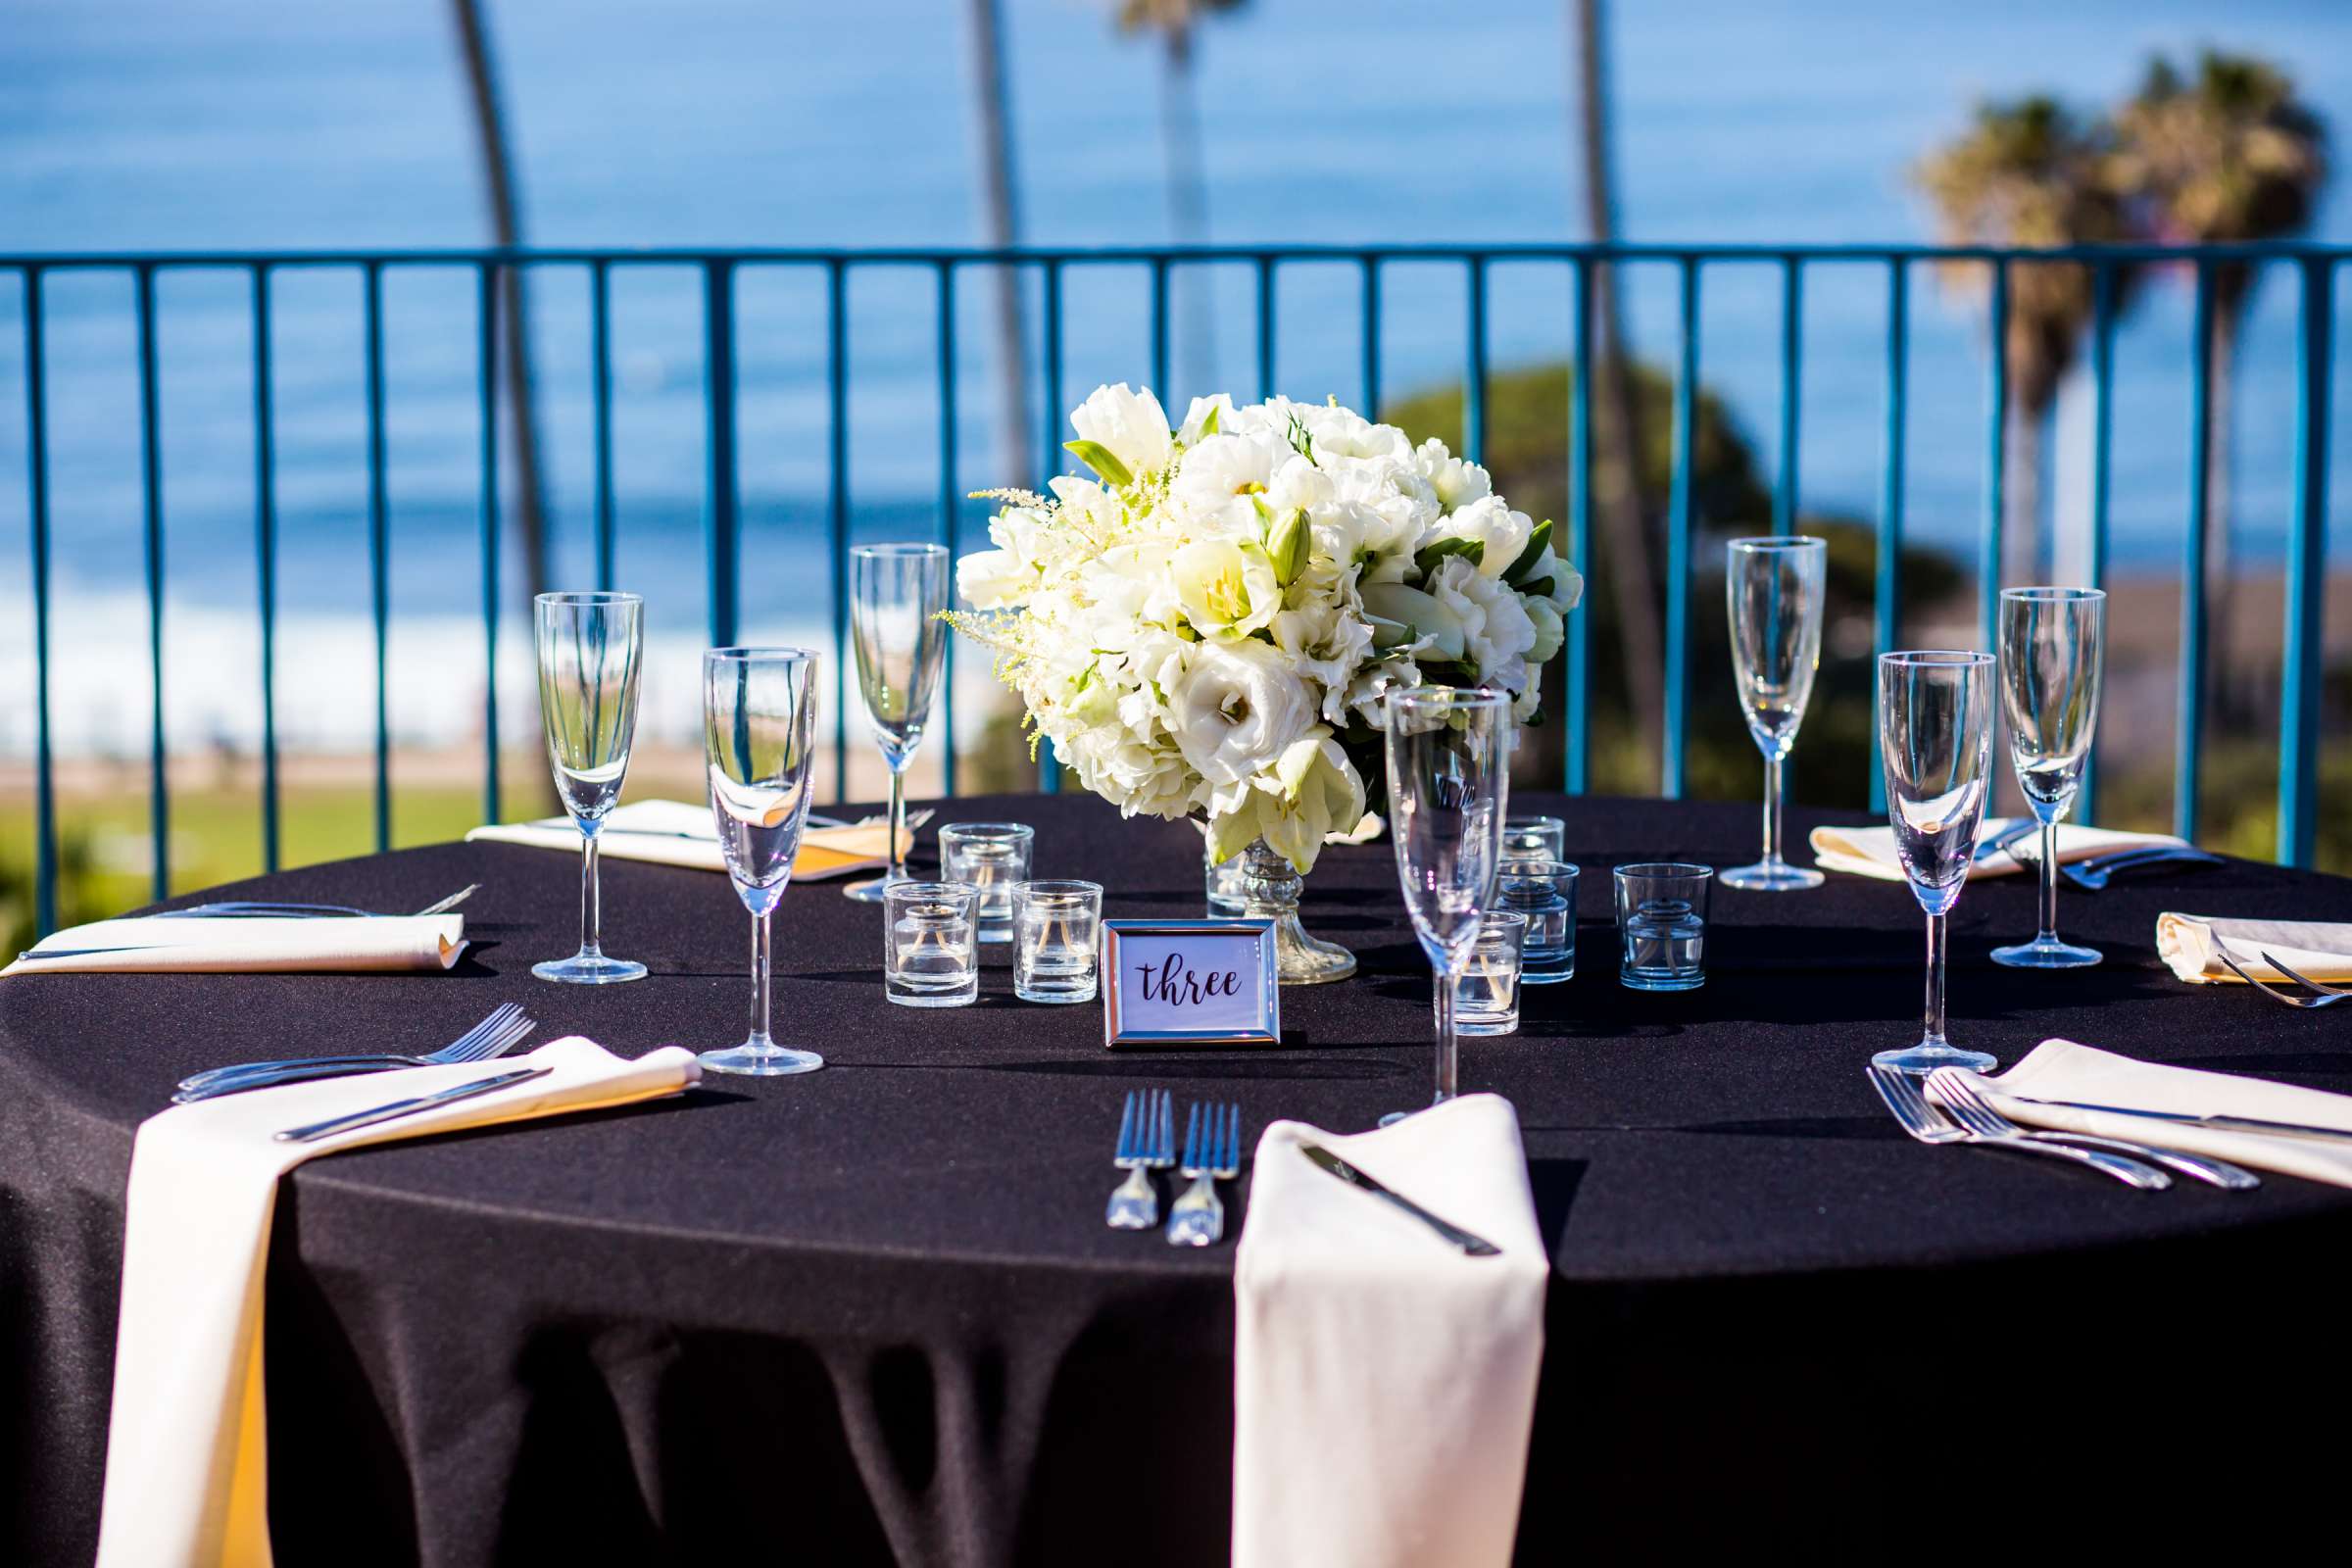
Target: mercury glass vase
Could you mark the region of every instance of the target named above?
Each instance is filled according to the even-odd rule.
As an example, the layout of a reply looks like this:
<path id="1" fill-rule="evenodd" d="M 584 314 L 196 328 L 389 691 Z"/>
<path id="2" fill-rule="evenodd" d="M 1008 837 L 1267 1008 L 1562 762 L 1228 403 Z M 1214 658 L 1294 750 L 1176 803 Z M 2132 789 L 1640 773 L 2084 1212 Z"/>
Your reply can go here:
<path id="1" fill-rule="evenodd" d="M 1260 838 L 1243 852 L 1244 917 L 1274 919 L 1279 980 L 1284 985 L 1317 984 L 1347 979 L 1356 971 L 1356 958 L 1347 949 L 1307 934 L 1301 926 L 1298 911 L 1304 876 Z"/>

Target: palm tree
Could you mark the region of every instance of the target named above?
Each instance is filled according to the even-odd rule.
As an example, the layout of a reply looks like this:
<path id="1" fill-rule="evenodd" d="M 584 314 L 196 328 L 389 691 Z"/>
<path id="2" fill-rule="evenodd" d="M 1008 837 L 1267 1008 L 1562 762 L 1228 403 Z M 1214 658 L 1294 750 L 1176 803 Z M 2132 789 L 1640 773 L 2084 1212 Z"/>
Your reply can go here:
<path id="1" fill-rule="evenodd" d="M 1626 693 L 1638 744 L 1643 756 L 1656 752 L 1663 718 L 1663 659 L 1658 601 L 1642 486 L 1641 406 L 1635 389 L 1624 316 L 1613 265 L 1593 268 L 1592 416 L 1593 463 L 1592 493 L 1602 535 L 1602 552 L 1622 629 Z M 1616 237 L 1616 203 L 1603 0 L 1568 0 L 1572 10 L 1572 65 L 1577 81 L 1574 132 L 1581 153 L 1582 186 L 1589 238 L 1602 245 Z"/>
<path id="2" fill-rule="evenodd" d="M 1003 22 L 999 0 L 971 0 L 969 12 L 972 36 L 973 103 L 978 120 L 984 215 L 989 245 L 1006 249 L 1018 243 L 1017 184 L 1011 131 Z M 1030 436 L 1021 279 L 1015 267 L 994 269 L 994 301 L 998 346 L 999 390 L 997 427 L 999 433 L 998 483 L 1021 483 L 1038 460 Z M 1049 411 L 1048 419 L 1058 419 L 1061 411 Z"/>
<path id="3" fill-rule="evenodd" d="M 526 597 L 549 588 L 545 496 L 533 401 L 524 288 L 519 267 L 500 271 L 496 304 L 516 472 L 517 510 Z M 521 244 L 520 195 L 498 89 L 494 58 L 485 23 L 476 0 L 453 0 L 454 19 L 465 65 L 494 241 L 509 250 Z"/>
<path id="4" fill-rule="evenodd" d="M 2283 73 L 2263 61 L 2202 51 L 2193 79 L 2184 78 L 2163 56 L 2151 60 L 2142 87 L 2114 114 L 2118 140 L 2110 174 L 2148 231 L 2167 241 L 2212 243 L 2274 240 L 2305 229 L 2328 172 L 2323 126 Z M 2231 391 L 2237 349 L 2255 273 L 2245 263 L 2224 263 L 2213 269 L 2213 413 L 2206 494 L 2210 523 L 2205 573 L 2214 588 L 2215 645 L 2228 648 Z"/>
<path id="5" fill-rule="evenodd" d="M 1207 238 L 1206 185 L 1202 162 L 1199 109 L 1193 74 L 1193 35 L 1208 15 L 1237 11 L 1247 0 L 1116 0 L 1116 25 L 1123 34 L 1154 29 L 1162 35 L 1161 116 L 1171 236 L 1180 245 L 1201 245 Z M 1181 273 L 1186 293 L 1185 368 L 1182 384 L 1199 391 L 1215 391 L 1217 377 L 1213 358 L 1213 333 L 1205 271 L 1197 266 Z M 1169 388 L 1156 388 L 1163 399 L 1170 396 Z"/>
<path id="6" fill-rule="evenodd" d="M 2108 142 L 2047 96 L 2031 96 L 2011 102 L 1980 104 L 1970 129 L 1917 166 L 1914 176 L 1936 204 L 1946 243 L 2042 247 L 2118 242 L 2130 237 L 2125 209 L 2108 174 Z M 2079 264 L 2012 263 L 2005 353 L 2008 387 L 2005 497 L 2006 576 L 2036 571 L 2040 557 L 2041 479 L 2049 415 L 2062 380 L 2074 363 L 2095 306 L 2092 269 Z M 1969 290 L 1984 290 L 1990 270 L 1980 263 L 1944 263 L 1946 280 Z M 2117 278 L 2117 308 L 2132 280 L 2128 270 Z"/>

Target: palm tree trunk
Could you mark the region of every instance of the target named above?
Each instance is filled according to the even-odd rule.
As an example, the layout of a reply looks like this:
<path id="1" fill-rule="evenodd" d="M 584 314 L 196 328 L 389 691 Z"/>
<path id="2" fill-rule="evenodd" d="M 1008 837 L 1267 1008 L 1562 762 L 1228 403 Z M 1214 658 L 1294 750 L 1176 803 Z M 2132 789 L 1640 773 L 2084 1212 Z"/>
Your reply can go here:
<path id="1" fill-rule="evenodd" d="M 526 599 L 549 589 L 546 506 L 533 401 L 525 293 L 520 268 L 507 268 L 500 272 L 496 300 L 506 394 L 514 457 L 514 479 Z M 491 47 L 476 0 L 453 0 L 454 16 L 464 58 L 495 244 L 511 250 L 521 245 L 520 199 L 503 116 Z"/>
<path id="2" fill-rule="evenodd" d="M 2049 406 L 2036 409 L 2012 405 L 2005 450 L 2003 546 L 2000 567 L 2002 579 L 1994 588 L 2045 581 L 2048 574 L 2044 564 L 2042 503 L 2051 413 Z"/>
<path id="3" fill-rule="evenodd" d="M 1161 78 L 1162 133 L 1171 235 L 1179 245 L 1203 245 L 1207 237 L 1206 191 L 1189 28 L 1178 27 L 1168 32 Z M 1208 275 L 1202 268 L 1192 267 L 1180 273 L 1184 290 L 1184 359 L 1180 372 L 1170 372 L 1188 388 L 1209 392 L 1217 387 Z M 1172 398 L 1170 388 L 1153 388 L 1164 401 Z M 1182 411 L 1171 405 L 1170 412 L 1180 417 Z"/>
<path id="4" fill-rule="evenodd" d="M 975 108 L 979 122 L 984 216 L 989 245 L 1004 249 L 1018 243 L 1019 227 L 1002 13 L 998 0 L 970 0 Z M 1030 483 L 1037 457 L 1031 441 L 1021 281 L 1017 269 L 1007 266 L 994 270 L 998 373 L 999 484 Z"/>
<path id="5" fill-rule="evenodd" d="M 1594 271 L 1594 336 L 1592 367 L 1578 366 L 1578 374 L 1592 373 L 1594 460 L 1592 495 L 1604 545 L 1602 553 L 1621 618 L 1626 694 L 1639 746 L 1645 756 L 1658 751 L 1663 712 L 1663 658 L 1658 602 L 1641 486 L 1639 411 L 1626 350 L 1626 333 L 1613 266 L 1597 266 Z M 1609 243 L 1615 233 L 1615 190 L 1610 145 L 1602 0 L 1572 0 L 1578 95 L 1577 134 L 1581 149 L 1585 213 L 1590 239 Z"/>

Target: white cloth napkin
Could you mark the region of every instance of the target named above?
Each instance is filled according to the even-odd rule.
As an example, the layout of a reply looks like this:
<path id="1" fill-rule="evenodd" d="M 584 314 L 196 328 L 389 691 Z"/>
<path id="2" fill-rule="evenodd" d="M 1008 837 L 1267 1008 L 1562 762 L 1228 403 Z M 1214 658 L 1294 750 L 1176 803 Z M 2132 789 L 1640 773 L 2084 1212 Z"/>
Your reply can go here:
<path id="1" fill-rule="evenodd" d="M 2352 982 L 2352 925 L 2328 922 L 2252 920 L 2165 912 L 2160 914 L 2157 925 L 2157 946 L 2160 956 L 2180 978 L 2195 983 L 2243 983 L 2219 957 L 2223 948 L 2255 978 L 2293 984 L 2260 956 L 2267 950 L 2305 976 L 2327 982 Z"/>
<path id="2" fill-rule="evenodd" d="M 1250 1204 L 1237 1258 L 1236 1422 L 1233 1568 L 1503 1568 L 1512 1558 L 1544 1337 L 1548 1257 L 1538 1227 L 1515 1112 L 1507 1101 L 1475 1094 L 1427 1109 L 1384 1131 L 1338 1137 L 1290 1120 L 1270 1124 L 1257 1145 Z M 1419 1204 L 1503 1249 L 1501 1256 L 1467 1258 L 1414 1218 L 1312 1165 L 1297 1147 L 1316 1142 Z"/>
<path id="3" fill-rule="evenodd" d="M 707 806 L 664 800 L 644 800 L 617 807 L 607 816 L 600 834 L 600 858 L 640 860 L 724 873 L 726 866 L 710 811 Z M 886 869 L 889 835 L 886 824 L 869 827 L 812 828 L 806 830 L 794 865 L 793 880 L 812 881 Z M 556 825 L 523 823 L 477 826 L 466 835 L 466 842 L 498 842 L 560 850 L 577 857 L 582 836 L 568 821 Z"/>
<path id="4" fill-rule="evenodd" d="M 2352 1097 L 2218 1072 L 2149 1063 L 2061 1039 L 2050 1039 L 1998 1076 L 1972 1076 L 1989 1102 L 2012 1120 L 2029 1125 L 2158 1145 L 2341 1186 L 2352 1186 L 2352 1143 L 2213 1129 L 2153 1119 L 2031 1103 L 2023 1097 L 2202 1115 L 2235 1115 L 2352 1131 Z"/>
<path id="5" fill-rule="evenodd" d="M 99 1568 L 270 1564 L 267 1518 L 262 1342 L 263 1284 L 277 1178 L 306 1159 L 349 1148 L 581 1109 L 605 1107 L 678 1093 L 700 1075 L 693 1054 L 671 1046 L 625 1062 L 584 1038 L 568 1037 L 513 1059 L 365 1074 L 228 1097 L 169 1108 L 140 1125 L 128 1184 L 121 1311 L 98 1557 Z M 551 1075 L 395 1121 L 303 1144 L 275 1142 L 273 1132 L 445 1088 L 522 1065 L 553 1067 Z"/>
<path id="6" fill-rule="evenodd" d="M 446 970 L 455 964 L 466 947 L 462 913 L 423 916 L 282 918 L 274 917 L 150 916 L 104 920 L 58 931 L 35 945 L 29 953 L 60 955 L 53 957 L 20 957 L 0 975 L 80 972 L 233 972 Z"/>
<path id="7" fill-rule="evenodd" d="M 1824 826 L 1813 829 L 1808 838 L 1819 867 L 1891 881 L 1904 881 L 1890 825 L 1863 828 Z M 2143 846 L 2182 846 L 2186 841 L 2171 835 L 2133 833 L 2061 822 L 2058 831 L 2058 858 L 2063 864 L 2111 852 Z M 2030 872 L 2034 863 L 2031 852 L 2021 857 L 2005 849 L 1972 864 L 1969 879 Z M 1987 817 L 1981 827 L 1980 842 L 1992 838 L 2020 818 Z M 2015 847 L 2021 849 L 2039 844 L 2037 835 Z"/>

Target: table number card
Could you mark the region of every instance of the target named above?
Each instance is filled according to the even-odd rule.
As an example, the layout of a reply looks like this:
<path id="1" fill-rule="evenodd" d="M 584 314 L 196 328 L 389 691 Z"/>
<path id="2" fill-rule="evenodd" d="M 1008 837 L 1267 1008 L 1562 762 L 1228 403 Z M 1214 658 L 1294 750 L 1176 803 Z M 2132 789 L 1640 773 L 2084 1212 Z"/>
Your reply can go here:
<path id="1" fill-rule="evenodd" d="M 1278 972 L 1272 920 L 1259 919 L 1110 920 L 1103 923 L 1102 953 L 1105 1045 L 1110 1048 L 1230 1044 L 1280 1044 Z"/>

